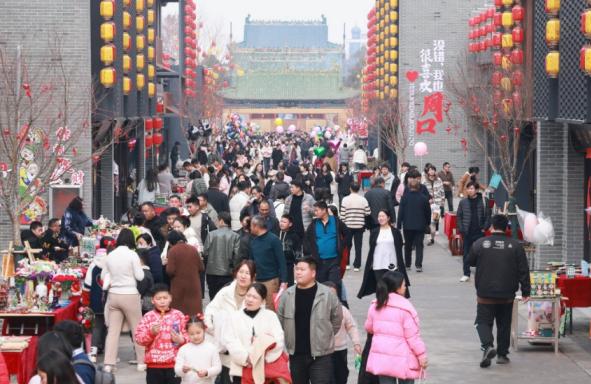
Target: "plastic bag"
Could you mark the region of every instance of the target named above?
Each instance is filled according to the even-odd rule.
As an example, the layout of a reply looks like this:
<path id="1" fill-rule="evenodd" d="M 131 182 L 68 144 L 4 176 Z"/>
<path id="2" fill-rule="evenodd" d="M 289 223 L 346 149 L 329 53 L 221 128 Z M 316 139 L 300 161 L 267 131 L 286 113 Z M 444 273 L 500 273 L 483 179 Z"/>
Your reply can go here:
<path id="1" fill-rule="evenodd" d="M 533 243 L 537 245 L 554 245 L 554 237 L 555 235 L 552 221 L 549 217 L 545 217 L 541 211 L 538 216 L 538 225 L 535 227 L 533 236 L 534 240 Z"/>
<path id="2" fill-rule="evenodd" d="M 523 236 L 526 241 L 533 243 L 534 241 L 534 230 L 538 223 L 538 220 L 535 214 L 522 210 L 517 207 L 517 212 L 518 220 L 519 224 L 522 229 Z"/>

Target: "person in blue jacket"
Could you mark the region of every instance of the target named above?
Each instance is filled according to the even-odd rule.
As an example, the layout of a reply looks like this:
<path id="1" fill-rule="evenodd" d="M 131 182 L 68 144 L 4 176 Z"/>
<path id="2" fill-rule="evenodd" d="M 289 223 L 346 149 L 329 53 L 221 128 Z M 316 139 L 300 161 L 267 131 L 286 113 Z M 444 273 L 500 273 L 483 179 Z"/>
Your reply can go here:
<path id="1" fill-rule="evenodd" d="M 84 234 L 85 228 L 93 225 L 92 220 L 83 212 L 83 200 L 79 197 L 75 197 L 69 204 L 61 220 L 62 224 L 61 231 L 62 236 L 70 247 L 78 246 L 80 241 Z"/>

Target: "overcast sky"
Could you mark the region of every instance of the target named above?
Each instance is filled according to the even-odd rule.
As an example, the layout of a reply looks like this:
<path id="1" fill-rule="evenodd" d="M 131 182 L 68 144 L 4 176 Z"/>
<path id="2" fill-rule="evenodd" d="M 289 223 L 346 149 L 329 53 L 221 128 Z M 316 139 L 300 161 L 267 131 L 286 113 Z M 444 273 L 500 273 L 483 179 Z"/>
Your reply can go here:
<path id="1" fill-rule="evenodd" d="M 332 42 L 342 43 L 343 23 L 347 24 L 347 36 L 350 36 L 350 29 L 357 24 L 365 32 L 368 12 L 375 0 L 242 0 L 197 0 L 197 11 L 199 19 L 205 24 L 203 34 L 214 36 L 223 36 L 224 41 L 229 36 L 230 22 L 233 23 L 234 41 L 242 41 L 244 20 L 249 13 L 253 20 L 308 20 L 313 19 L 320 20 L 322 14 L 326 15 L 329 28 L 329 37 Z"/>

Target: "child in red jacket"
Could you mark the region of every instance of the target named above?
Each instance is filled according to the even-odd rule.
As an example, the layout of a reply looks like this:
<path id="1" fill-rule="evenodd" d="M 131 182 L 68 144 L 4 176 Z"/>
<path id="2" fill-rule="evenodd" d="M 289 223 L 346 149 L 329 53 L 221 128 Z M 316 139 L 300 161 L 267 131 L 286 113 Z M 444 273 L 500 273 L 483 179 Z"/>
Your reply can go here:
<path id="1" fill-rule="evenodd" d="M 135 332 L 135 338 L 138 343 L 146 348 L 145 361 L 147 366 L 146 379 L 146 384 L 178 384 L 181 380 L 175 377 L 174 367 L 176 356 L 180 347 L 187 342 L 186 325 L 187 320 L 181 311 L 170 308 L 172 297 L 167 286 L 162 284 L 156 284 L 152 290 L 153 294 L 152 301 L 154 309 L 144 315 Z"/>

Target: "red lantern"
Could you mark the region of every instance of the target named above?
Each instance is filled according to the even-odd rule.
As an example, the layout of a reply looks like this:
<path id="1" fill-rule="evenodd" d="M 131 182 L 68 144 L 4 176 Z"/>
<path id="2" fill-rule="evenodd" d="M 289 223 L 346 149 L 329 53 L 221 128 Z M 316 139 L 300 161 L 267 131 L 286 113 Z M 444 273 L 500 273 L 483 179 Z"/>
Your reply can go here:
<path id="1" fill-rule="evenodd" d="M 137 140 L 136 139 L 132 139 L 128 141 L 127 144 L 129 151 L 132 152 L 135 148 Z"/>
<path id="2" fill-rule="evenodd" d="M 495 31 L 495 27 L 493 23 L 487 23 L 485 29 L 486 27 L 486 32 L 487 34 L 492 33 Z"/>
<path id="3" fill-rule="evenodd" d="M 153 128 L 154 127 L 153 123 L 153 119 L 149 118 L 145 118 L 147 119 L 144 119 L 144 123 L 145 129 L 146 132 L 150 132 Z"/>
<path id="4" fill-rule="evenodd" d="M 486 50 L 487 49 L 486 42 L 487 41 L 483 40 L 479 43 L 480 45 L 479 51 L 480 50 L 482 52 Z"/>
<path id="5" fill-rule="evenodd" d="M 495 7 L 503 7 L 503 0 L 495 0 Z"/>
<path id="6" fill-rule="evenodd" d="M 157 147 L 159 147 L 163 142 L 163 137 L 161 133 L 158 132 L 153 135 L 153 144 Z"/>
<path id="7" fill-rule="evenodd" d="M 487 19 L 492 19 L 494 17 L 495 9 L 494 7 L 491 7 L 487 9 L 486 12 Z"/>
<path id="8" fill-rule="evenodd" d="M 493 24 L 497 27 L 503 26 L 502 25 L 502 12 L 496 12 L 493 17 Z"/>
<path id="9" fill-rule="evenodd" d="M 189 26 L 185 26 L 184 30 L 185 34 L 185 35 L 189 35 L 190 37 L 192 30 Z"/>
<path id="10" fill-rule="evenodd" d="M 164 113 L 164 102 L 161 100 L 156 103 L 156 112 L 159 113 Z"/>
<path id="11" fill-rule="evenodd" d="M 150 149 L 153 145 L 153 136 L 151 135 L 146 135 L 145 138 L 145 145 L 146 149 Z"/>
<path id="12" fill-rule="evenodd" d="M 496 71 L 492 74 L 492 78 L 491 81 L 493 86 L 496 87 L 500 86 L 501 82 L 502 77 L 503 79 L 503 75 L 500 71 Z"/>
<path id="13" fill-rule="evenodd" d="M 511 55 L 511 62 L 514 64 L 518 65 L 522 65 L 523 63 L 524 57 L 523 50 L 520 48 L 516 48 L 512 50 Z"/>
<path id="14" fill-rule="evenodd" d="M 486 36 L 487 33 L 486 26 L 484 25 L 479 28 L 479 35 L 482 37 Z"/>
<path id="15" fill-rule="evenodd" d="M 492 46 L 494 47 L 501 48 L 502 44 L 502 34 L 499 32 L 494 32 L 492 35 Z"/>
<path id="16" fill-rule="evenodd" d="M 523 42 L 524 36 L 524 32 L 522 27 L 518 26 L 513 29 L 512 34 L 514 44 L 520 44 Z"/>
<path id="17" fill-rule="evenodd" d="M 525 11 L 524 7 L 518 4 L 512 8 L 513 19 L 515 22 L 519 22 L 523 21 L 525 15 Z"/>
<path id="18" fill-rule="evenodd" d="M 494 53 L 493 51 L 492 60 L 494 65 L 497 66 L 501 66 L 502 62 L 502 53 L 499 51 L 495 51 Z"/>
<path id="19" fill-rule="evenodd" d="M 513 84 L 517 87 L 521 86 L 523 83 L 523 78 L 524 76 L 522 71 L 521 70 L 517 70 L 513 72 L 511 77 Z"/>
<path id="20" fill-rule="evenodd" d="M 163 119 L 159 117 L 155 117 L 154 116 L 153 121 L 154 130 L 158 131 L 162 129 L 163 127 Z"/>

